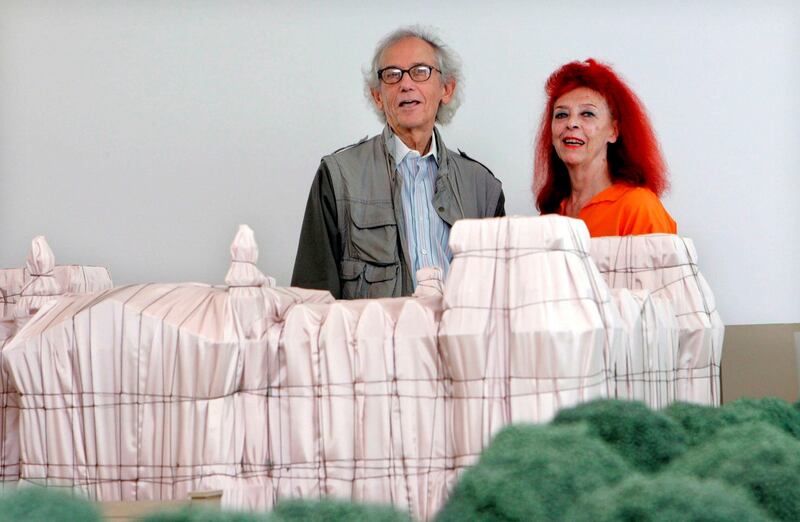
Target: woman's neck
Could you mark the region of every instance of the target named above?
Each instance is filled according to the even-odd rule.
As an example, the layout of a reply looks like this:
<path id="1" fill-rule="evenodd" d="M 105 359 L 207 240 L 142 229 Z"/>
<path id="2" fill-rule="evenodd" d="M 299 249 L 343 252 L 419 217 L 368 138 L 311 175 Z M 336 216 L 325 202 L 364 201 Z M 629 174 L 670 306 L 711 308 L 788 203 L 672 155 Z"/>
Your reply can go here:
<path id="1" fill-rule="evenodd" d="M 581 209 L 596 195 L 612 185 L 611 177 L 609 172 L 607 163 L 603 162 L 601 166 L 591 165 L 583 166 L 579 165 L 575 166 L 567 166 L 571 185 L 571 193 L 566 204 L 566 214 L 571 217 L 577 217 Z"/>

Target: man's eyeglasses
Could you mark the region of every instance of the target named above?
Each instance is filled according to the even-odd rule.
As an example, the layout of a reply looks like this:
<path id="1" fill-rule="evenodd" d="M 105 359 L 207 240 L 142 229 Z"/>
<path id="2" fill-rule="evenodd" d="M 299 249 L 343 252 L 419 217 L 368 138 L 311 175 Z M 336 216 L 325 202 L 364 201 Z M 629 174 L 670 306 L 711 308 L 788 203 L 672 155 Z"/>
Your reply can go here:
<path id="1" fill-rule="evenodd" d="M 394 84 L 399 83 L 402 79 L 404 74 L 408 73 L 411 78 L 414 82 L 423 82 L 428 80 L 434 70 L 441 72 L 440 70 L 432 66 L 423 64 L 419 64 L 407 69 L 403 69 L 396 67 L 387 67 L 377 71 L 377 75 L 380 80 L 386 84 Z"/>

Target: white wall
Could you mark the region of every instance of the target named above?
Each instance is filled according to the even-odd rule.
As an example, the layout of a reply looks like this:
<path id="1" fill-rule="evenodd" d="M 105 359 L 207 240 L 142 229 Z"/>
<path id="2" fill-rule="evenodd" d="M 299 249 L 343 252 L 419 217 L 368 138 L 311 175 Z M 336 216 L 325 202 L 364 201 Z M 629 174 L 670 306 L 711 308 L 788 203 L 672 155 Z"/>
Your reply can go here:
<path id="1" fill-rule="evenodd" d="M 800 175 L 800 59 L 800 4 L 787 1 L 625 2 L 444 2 L 136 1 L 0 0 L 0 266 L 22 266 L 32 236 L 45 233 L 59 261 L 109 266 L 116 283 L 195 280 L 221 284 L 229 263 L 228 247 L 238 223 L 251 224 L 261 247 L 260 268 L 288 285 L 309 184 L 322 155 L 381 129 L 362 94 L 362 74 L 377 40 L 398 25 L 421 22 L 435 25 L 464 60 L 466 102 L 444 134 L 450 148 L 458 147 L 487 164 L 504 183 L 509 214 L 534 214 L 530 189 L 532 143 L 543 102 L 543 81 L 561 63 L 592 56 L 614 64 L 649 107 L 672 173 L 672 192 L 664 202 L 678 222 L 681 234 L 695 239 L 702 269 L 715 292 L 723 318 L 728 324 L 800 322 Z"/>

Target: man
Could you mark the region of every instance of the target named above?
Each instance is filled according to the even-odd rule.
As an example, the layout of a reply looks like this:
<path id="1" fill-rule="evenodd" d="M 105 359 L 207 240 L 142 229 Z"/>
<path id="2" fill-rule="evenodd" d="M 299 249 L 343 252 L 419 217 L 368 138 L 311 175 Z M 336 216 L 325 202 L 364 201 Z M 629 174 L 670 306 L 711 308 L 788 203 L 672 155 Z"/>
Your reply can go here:
<path id="1" fill-rule="evenodd" d="M 416 270 L 426 266 L 439 266 L 446 276 L 452 256 L 448 246 L 449 230 L 457 219 L 504 216 L 504 198 L 500 182 L 482 165 L 465 155 L 448 151 L 434 123 L 448 123 L 460 103 L 458 85 L 461 75 L 457 60 L 438 38 L 417 27 L 396 30 L 378 44 L 366 82 L 370 99 L 386 125 L 380 135 L 340 150 L 322 159 L 309 195 L 292 279 L 292 286 L 330 290 L 335 298 L 372 298 L 408 295 L 414 291 Z"/>

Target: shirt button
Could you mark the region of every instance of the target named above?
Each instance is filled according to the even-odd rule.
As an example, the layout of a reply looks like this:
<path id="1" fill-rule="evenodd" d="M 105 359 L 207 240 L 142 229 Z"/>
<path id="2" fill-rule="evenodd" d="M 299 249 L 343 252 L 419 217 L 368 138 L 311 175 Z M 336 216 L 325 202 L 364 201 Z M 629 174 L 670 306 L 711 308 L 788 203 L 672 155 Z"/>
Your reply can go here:
<path id="1" fill-rule="evenodd" d="M 439 208 L 438 206 L 438 211 L 440 212 L 444 212 L 445 210 L 445 208 L 441 206 Z"/>
<path id="2" fill-rule="evenodd" d="M 423 255 L 427 255 L 428 253 L 428 251 L 427 250 L 423 248 L 422 250 L 421 248 L 421 252 Z"/>

